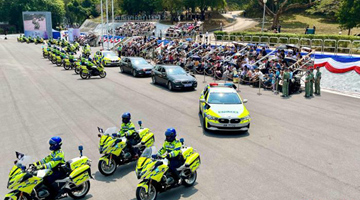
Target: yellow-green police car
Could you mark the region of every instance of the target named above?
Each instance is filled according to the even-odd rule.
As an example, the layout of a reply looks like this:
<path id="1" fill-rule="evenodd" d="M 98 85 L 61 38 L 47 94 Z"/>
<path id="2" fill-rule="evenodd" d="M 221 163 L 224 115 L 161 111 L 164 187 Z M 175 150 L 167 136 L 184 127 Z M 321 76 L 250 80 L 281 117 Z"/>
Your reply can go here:
<path id="1" fill-rule="evenodd" d="M 119 66 L 120 64 L 120 60 L 121 60 L 114 52 L 110 51 L 97 51 L 94 57 L 97 61 L 102 61 L 100 62 L 104 65 L 102 66 Z"/>
<path id="2" fill-rule="evenodd" d="M 251 119 L 248 111 L 244 105 L 247 101 L 246 99 L 242 99 L 240 95 L 237 93 L 236 88 L 232 83 L 209 83 L 204 89 L 201 94 L 199 102 L 199 112 L 202 116 L 203 122 L 203 126 L 204 130 L 223 131 L 247 131 L 250 127 L 250 123 Z"/>

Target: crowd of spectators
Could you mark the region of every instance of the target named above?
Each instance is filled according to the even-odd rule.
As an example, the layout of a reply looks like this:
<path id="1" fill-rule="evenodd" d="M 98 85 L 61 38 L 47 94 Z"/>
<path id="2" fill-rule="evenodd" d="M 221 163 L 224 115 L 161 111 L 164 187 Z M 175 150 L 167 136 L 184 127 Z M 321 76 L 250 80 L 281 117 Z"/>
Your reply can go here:
<path id="1" fill-rule="evenodd" d="M 120 26 L 115 29 L 115 34 L 118 36 L 124 36 L 128 37 L 137 36 L 143 36 L 148 35 L 156 29 L 156 25 L 154 23 L 150 22 L 127 22 Z"/>
<path id="2" fill-rule="evenodd" d="M 295 62 L 299 61 L 302 57 L 300 48 L 295 47 L 291 48 L 278 49 L 273 52 L 271 56 L 268 56 L 271 50 L 265 45 L 257 44 L 238 45 L 234 44 L 222 46 L 217 46 L 209 44 L 200 43 L 190 40 L 176 39 L 169 41 L 159 43 L 158 38 L 153 37 L 149 38 L 139 37 L 123 47 L 121 53 L 123 56 L 141 56 L 151 58 L 157 64 L 171 64 L 178 65 L 189 71 L 196 73 L 209 75 L 217 79 L 228 80 L 238 78 L 242 84 L 247 84 L 257 86 L 261 83 L 264 88 L 272 89 L 275 93 L 279 84 L 281 84 L 283 75 L 286 69 L 290 69 L 289 70 L 291 80 L 296 73 L 296 67 L 290 68 Z M 301 60 L 302 64 L 308 60 Z"/>
<path id="3" fill-rule="evenodd" d="M 189 37 L 198 34 L 201 28 L 202 22 L 200 22 L 195 19 L 193 23 L 178 23 L 177 25 L 173 26 L 172 26 L 165 32 L 165 36 L 169 38 L 176 38 Z"/>

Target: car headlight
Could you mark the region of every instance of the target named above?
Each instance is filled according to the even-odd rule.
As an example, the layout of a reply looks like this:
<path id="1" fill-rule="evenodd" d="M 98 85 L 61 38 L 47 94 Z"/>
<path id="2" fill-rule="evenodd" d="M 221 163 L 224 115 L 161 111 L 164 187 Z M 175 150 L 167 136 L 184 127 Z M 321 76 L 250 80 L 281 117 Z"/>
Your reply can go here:
<path id="1" fill-rule="evenodd" d="M 209 119 L 210 120 L 218 121 L 219 118 L 209 115 L 205 114 L 205 117 Z"/>
<path id="2" fill-rule="evenodd" d="M 241 117 L 241 121 L 243 121 L 251 119 L 251 118 L 250 115 L 246 116 L 242 118 Z"/>

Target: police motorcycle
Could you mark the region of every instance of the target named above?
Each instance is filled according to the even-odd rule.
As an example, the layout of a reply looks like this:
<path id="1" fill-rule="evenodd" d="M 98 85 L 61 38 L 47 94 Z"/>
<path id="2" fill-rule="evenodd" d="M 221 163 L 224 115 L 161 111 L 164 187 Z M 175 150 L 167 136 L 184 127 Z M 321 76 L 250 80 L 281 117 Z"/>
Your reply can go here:
<path id="1" fill-rule="evenodd" d="M 200 160 L 200 156 L 192 147 L 188 147 L 184 146 L 184 139 L 183 138 L 179 139 L 182 144 L 181 150 L 181 154 L 184 164 L 176 169 L 179 173 L 181 181 L 181 184 L 176 184 L 171 176 L 169 169 L 169 161 L 166 157 L 166 155 L 159 157 L 155 147 L 146 148 L 138 160 L 136 168 L 136 175 L 138 179 L 142 179 L 142 181 L 137 185 L 136 196 L 138 200 L 145 200 L 149 199 L 154 200 L 157 198 L 157 194 L 179 186 L 182 184 L 186 187 L 190 187 L 194 185 L 196 181 L 197 177 L 197 170 L 199 167 L 201 162 Z"/>
<path id="2" fill-rule="evenodd" d="M 5 195 L 5 200 L 28 200 L 32 199 L 37 200 L 43 200 L 50 195 L 48 189 L 43 183 L 44 177 L 51 175 L 52 171 L 49 169 L 37 170 L 36 167 L 30 165 L 26 169 L 26 165 L 31 163 L 31 158 L 23 154 L 16 152 L 17 160 L 14 162 L 15 164 L 10 172 L 7 187 L 11 192 Z M 90 183 L 89 179 L 92 178 L 91 173 L 90 164 L 91 160 L 87 157 L 82 155 L 83 146 L 79 146 L 80 156 L 72 159 L 68 161 L 60 168 L 66 172 L 66 177 L 63 179 L 55 181 L 58 193 L 56 199 L 64 198 L 68 196 L 74 199 L 80 199 L 86 196 L 90 189 Z"/>
<path id="3" fill-rule="evenodd" d="M 92 75 L 93 76 L 100 76 L 100 78 L 105 78 L 106 76 L 106 70 L 105 72 L 103 64 L 97 65 L 93 63 L 91 58 L 88 59 L 90 60 L 86 62 L 84 66 L 82 62 L 80 73 L 80 77 L 83 79 L 90 79 Z"/>
<path id="4" fill-rule="evenodd" d="M 57 47 L 54 46 L 50 47 L 50 49 L 48 58 L 53 64 L 56 60 L 56 56 L 55 51 L 56 53 L 56 48 Z"/>
<path id="5" fill-rule="evenodd" d="M 104 132 L 102 128 L 98 127 L 99 132 L 98 137 L 100 138 L 99 147 L 99 152 L 104 155 L 99 159 L 98 168 L 101 174 L 105 176 L 111 175 L 115 172 L 117 167 L 136 160 L 138 159 L 136 157 L 132 156 L 127 145 L 127 137 L 119 137 L 118 132 L 118 127 L 113 127 L 109 128 Z M 137 130 L 138 136 L 137 140 L 139 142 L 131 147 L 135 149 L 141 154 L 145 148 L 153 146 L 155 139 L 154 133 L 153 133 L 147 128 L 142 128 L 142 123 L 140 120 L 138 123 L 141 129 Z"/>
<path id="6" fill-rule="evenodd" d="M 87 59 L 85 57 L 81 56 L 77 59 L 77 62 L 75 62 L 74 69 L 74 70 L 76 74 L 80 74 L 82 66 L 87 66 L 85 65 L 87 61 Z"/>
<path id="7" fill-rule="evenodd" d="M 77 60 L 74 56 L 74 54 L 75 53 L 71 52 L 70 53 L 66 55 L 66 56 L 63 60 L 63 66 L 65 70 L 74 69 L 76 66 Z"/>
<path id="8" fill-rule="evenodd" d="M 42 53 L 44 58 L 48 58 L 50 50 L 50 47 L 46 46 L 42 46 Z"/>
<path id="9" fill-rule="evenodd" d="M 66 57 L 66 52 L 63 50 L 61 50 L 59 55 L 57 56 L 56 57 L 56 64 L 57 66 L 61 66 L 63 63 L 63 61 Z"/>
<path id="10" fill-rule="evenodd" d="M 37 38 L 34 38 L 34 42 L 35 44 L 39 44 L 44 42 L 43 38 L 39 37 L 35 37 Z"/>

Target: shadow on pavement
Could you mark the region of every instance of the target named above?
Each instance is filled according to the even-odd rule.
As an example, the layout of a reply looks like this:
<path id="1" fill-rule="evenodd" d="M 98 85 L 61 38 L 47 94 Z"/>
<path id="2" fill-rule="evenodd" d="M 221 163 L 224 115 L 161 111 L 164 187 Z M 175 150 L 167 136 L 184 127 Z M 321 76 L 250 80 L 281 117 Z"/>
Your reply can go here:
<path id="1" fill-rule="evenodd" d="M 91 187 L 90 190 L 88 194 L 83 198 L 81 199 L 85 200 L 88 199 L 92 199 L 93 195 L 89 194 L 91 193 Z M 72 198 L 68 197 L 66 198 L 62 199 L 64 200 L 74 200 Z"/>
<path id="2" fill-rule="evenodd" d="M 130 77 L 137 79 L 135 78 L 141 78 L 139 79 L 144 78 L 151 78 L 151 76 L 149 75 L 145 75 L 141 76 L 139 75 L 135 77 L 129 72 L 120 72 L 120 71 L 117 73 Z"/>
<path id="3" fill-rule="evenodd" d="M 167 86 L 162 84 L 156 83 L 158 84 L 149 83 L 152 85 L 160 89 L 173 93 L 182 93 L 195 92 L 198 90 L 190 88 L 188 89 L 179 89 L 170 91 L 167 87 Z"/>
<path id="4" fill-rule="evenodd" d="M 209 131 L 211 130 L 205 131 L 207 130 L 202 129 L 205 136 L 219 138 L 239 138 L 246 137 L 250 135 L 249 131 Z M 203 119 L 201 114 L 198 114 L 199 118 L 199 122 L 201 129 L 203 126 Z"/>
<path id="5" fill-rule="evenodd" d="M 125 165 L 119 166 L 118 166 L 116 170 L 113 174 L 109 176 L 105 176 L 103 175 L 98 171 L 94 174 L 94 178 L 95 180 L 104 182 L 108 183 L 116 181 L 116 180 L 121 178 L 130 173 L 135 171 L 136 163 L 137 162 L 132 162 Z M 134 176 L 135 178 L 135 174 L 134 172 Z"/>

